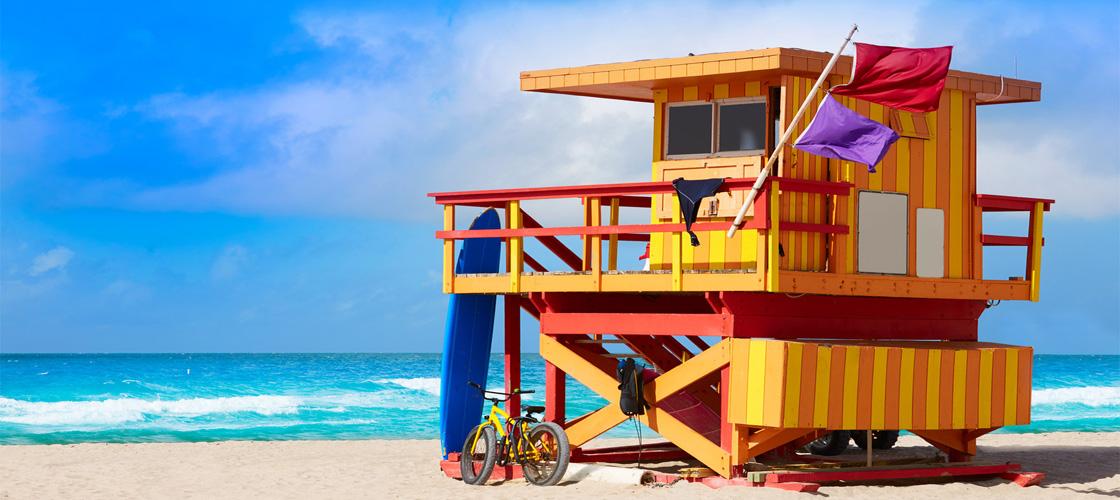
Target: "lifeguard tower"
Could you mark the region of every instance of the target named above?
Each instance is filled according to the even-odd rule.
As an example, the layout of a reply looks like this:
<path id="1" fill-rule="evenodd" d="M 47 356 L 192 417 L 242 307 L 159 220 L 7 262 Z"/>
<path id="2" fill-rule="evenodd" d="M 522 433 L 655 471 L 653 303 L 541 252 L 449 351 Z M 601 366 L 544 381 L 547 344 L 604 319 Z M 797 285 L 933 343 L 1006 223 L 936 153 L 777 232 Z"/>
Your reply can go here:
<path id="1" fill-rule="evenodd" d="M 774 152 L 777 137 L 790 126 L 802 131 L 813 114 L 793 125 L 790 119 L 833 54 L 787 47 L 522 72 L 521 90 L 650 103 L 653 122 L 651 178 L 645 182 L 432 193 L 444 212 L 443 292 L 451 294 L 491 294 L 504 296 L 506 388 L 519 387 L 519 316 L 524 311 L 540 319 L 540 353 L 546 361 L 546 419 L 565 426 L 576 461 L 632 461 L 634 449 L 591 450 L 582 446 L 628 418 L 619 410 L 615 369 L 619 356 L 639 358 L 659 373 L 644 388 L 652 408 L 640 419 L 671 443 L 645 453 L 643 461 L 687 455 L 725 478 L 750 477 L 752 482 L 815 481 L 824 476 L 751 476 L 746 464 L 767 452 L 789 452 L 830 430 L 908 430 L 944 452 L 950 463 L 968 462 L 976 453 L 975 439 L 999 427 L 1030 422 L 1032 348 L 980 342 L 977 321 L 991 301 L 1039 299 L 1044 214 L 1054 201 L 977 192 L 977 106 L 1039 101 L 1040 83 L 951 70 L 936 112 L 911 113 L 841 96 L 840 103 L 895 130 L 901 136 L 872 174 L 863 165 L 811 155 L 788 146 Z M 455 274 L 456 239 L 501 238 L 505 267 L 498 273 Z M 701 245 L 690 246 L 671 180 L 726 178 L 718 195 L 703 200 L 694 229 Z M 987 280 L 982 273 L 985 246 L 1022 246 L 1028 249 L 1023 275 Z M 566 374 L 608 400 L 600 410 L 566 419 Z M 570 199 L 573 217 L 569 225 L 544 227 L 523 208 L 528 200 Z M 725 234 L 765 161 L 774 153 L 780 156 L 740 231 L 730 240 Z M 504 213 L 504 228 L 472 231 L 456 225 L 457 207 L 492 208 Z M 984 213 L 1012 211 L 1030 213 L 1022 235 L 985 234 Z M 619 246 L 648 243 L 648 268 L 619 266 Z M 848 81 L 852 58 L 842 56 L 827 78 L 827 86 Z M 1014 467 L 973 468 L 960 474 L 1009 474 Z M 648 212 L 648 223 L 622 223 L 626 211 Z M 525 251 L 530 238 L 555 255 L 545 258 Z"/>

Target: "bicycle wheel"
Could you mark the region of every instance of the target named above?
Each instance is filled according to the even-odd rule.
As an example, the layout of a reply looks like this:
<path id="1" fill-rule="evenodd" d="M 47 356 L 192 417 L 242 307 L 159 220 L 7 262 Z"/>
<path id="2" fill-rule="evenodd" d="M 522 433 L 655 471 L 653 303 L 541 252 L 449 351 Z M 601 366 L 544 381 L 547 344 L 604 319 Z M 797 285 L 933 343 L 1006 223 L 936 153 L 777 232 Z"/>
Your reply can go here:
<path id="1" fill-rule="evenodd" d="M 563 429 L 557 424 L 550 422 L 543 422 L 532 427 L 527 437 L 529 445 L 536 451 L 534 458 L 533 453 L 527 453 L 523 458 L 523 473 L 526 480 L 532 484 L 540 486 L 549 486 L 557 484 L 562 478 L 569 463 L 570 455 L 568 439 Z"/>
<path id="2" fill-rule="evenodd" d="M 467 484 L 476 485 L 484 484 L 489 478 L 494 468 L 497 456 L 497 446 L 496 433 L 492 425 L 486 424 L 479 424 L 469 433 L 464 443 L 460 459 L 460 470 L 463 482 Z"/>

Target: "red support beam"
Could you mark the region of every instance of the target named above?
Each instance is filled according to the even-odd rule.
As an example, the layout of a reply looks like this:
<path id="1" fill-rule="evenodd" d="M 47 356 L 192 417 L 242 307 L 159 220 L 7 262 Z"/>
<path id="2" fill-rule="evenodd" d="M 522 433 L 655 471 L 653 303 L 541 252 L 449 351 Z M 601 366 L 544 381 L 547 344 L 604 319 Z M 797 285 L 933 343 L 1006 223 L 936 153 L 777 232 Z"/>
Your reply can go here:
<path id="1" fill-rule="evenodd" d="M 1044 206 L 1044 211 L 1049 211 L 1051 204 L 1056 202 L 1051 199 L 1047 199 L 998 195 L 982 194 L 975 194 L 975 200 L 976 206 L 981 207 L 983 212 L 1032 211 L 1036 202 L 1043 202 Z M 784 188 L 784 178 L 782 186 Z"/>
<path id="2" fill-rule="evenodd" d="M 541 317 L 541 332 L 549 335 L 566 334 L 608 333 L 620 335 L 684 335 L 725 337 L 730 335 L 730 322 L 722 314 L 668 314 L 646 313 L 637 314 L 621 313 L 543 313 Z"/>
<path id="3" fill-rule="evenodd" d="M 520 388 L 521 380 L 521 364 L 520 353 L 521 349 L 520 334 L 520 326 L 521 298 L 515 295 L 506 294 L 503 299 L 504 311 L 504 359 L 505 381 L 505 392 L 511 393 Z M 509 414 L 515 416 L 520 414 L 521 399 L 519 395 L 515 394 L 507 401 L 506 410 Z"/>
<path id="4" fill-rule="evenodd" d="M 1022 246 L 1026 247 L 1030 245 L 1030 238 L 1028 237 L 1011 236 L 983 234 L 981 237 L 981 243 L 985 246 Z M 1043 239 L 1043 245 L 1045 245 L 1045 239 Z"/>
<path id="5" fill-rule="evenodd" d="M 547 269 L 534 258 L 524 251 L 522 254 L 524 264 L 535 272 L 547 272 Z"/>
<path id="6" fill-rule="evenodd" d="M 565 399 L 566 386 L 565 373 L 557 367 L 551 363 L 546 361 L 545 366 L 545 379 L 546 407 L 544 420 L 554 422 L 560 425 L 564 425 L 566 408 Z"/>

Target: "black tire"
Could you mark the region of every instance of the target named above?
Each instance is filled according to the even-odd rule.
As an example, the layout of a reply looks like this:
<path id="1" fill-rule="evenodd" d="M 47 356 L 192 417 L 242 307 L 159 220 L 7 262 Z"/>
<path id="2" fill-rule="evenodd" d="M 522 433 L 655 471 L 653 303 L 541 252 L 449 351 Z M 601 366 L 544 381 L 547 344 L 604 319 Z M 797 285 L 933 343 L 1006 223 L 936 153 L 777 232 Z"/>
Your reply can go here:
<path id="1" fill-rule="evenodd" d="M 809 443 L 806 447 L 811 454 L 825 456 L 834 456 L 843 453 L 848 447 L 848 442 L 850 437 L 848 431 L 833 431 Z"/>
<path id="2" fill-rule="evenodd" d="M 491 475 L 497 459 L 497 442 L 496 433 L 493 427 L 487 424 L 481 424 L 473 429 L 466 437 L 460 458 L 460 471 L 463 482 L 467 484 L 476 485 L 484 484 Z"/>
<path id="3" fill-rule="evenodd" d="M 874 450 L 887 450 L 892 448 L 897 442 L 899 435 L 899 431 L 888 430 L 872 431 L 872 446 Z M 851 436 L 852 440 L 861 450 L 867 450 L 866 435 L 866 431 L 851 431 Z"/>
<path id="4" fill-rule="evenodd" d="M 526 460 L 522 465 L 524 478 L 530 483 L 539 486 L 551 486 L 557 484 L 563 477 L 569 462 L 570 456 L 569 442 L 563 429 L 557 424 L 550 422 L 542 422 L 532 427 L 527 438 L 529 443 L 543 455 L 541 460 Z"/>

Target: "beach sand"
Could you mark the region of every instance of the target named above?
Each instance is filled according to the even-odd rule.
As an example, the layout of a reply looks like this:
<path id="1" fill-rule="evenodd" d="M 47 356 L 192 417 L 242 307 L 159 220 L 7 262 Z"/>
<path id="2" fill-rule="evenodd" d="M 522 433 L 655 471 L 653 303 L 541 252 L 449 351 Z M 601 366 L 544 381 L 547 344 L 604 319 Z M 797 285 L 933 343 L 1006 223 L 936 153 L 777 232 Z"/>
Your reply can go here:
<path id="1" fill-rule="evenodd" d="M 716 491 L 700 484 L 678 483 L 671 486 L 618 485 L 589 481 L 544 488 L 531 486 L 520 480 L 485 486 L 468 486 L 444 476 L 437 467 L 438 442 L 434 440 L 372 440 L 364 441 L 302 441 L 122 444 L 0 446 L 0 498 L 148 498 L 598 498 L 611 497 L 704 498 L 797 498 L 801 494 L 762 488 L 727 487 Z M 1000 434 L 985 436 L 979 441 L 979 460 L 986 462 L 1018 462 L 1027 471 L 1043 471 L 1049 475 L 1041 487 L 1023 488 L 999 479 L 962 483 L 902 485 L 843 485 L 822 487 L 819 492 L 831 497 L 904 498 L 1066 498 L 1093 495 L 1120 496 L 1120 433 L 1055 433 L 1047 434 Z M 882 457 L 934 453 L 913 436 L 904 436 L 896 449 L 876 455 Z M 848 451 L 854 461 L 861 453 L 854 446 Z"/>

